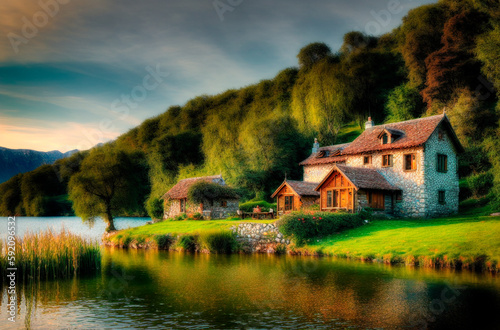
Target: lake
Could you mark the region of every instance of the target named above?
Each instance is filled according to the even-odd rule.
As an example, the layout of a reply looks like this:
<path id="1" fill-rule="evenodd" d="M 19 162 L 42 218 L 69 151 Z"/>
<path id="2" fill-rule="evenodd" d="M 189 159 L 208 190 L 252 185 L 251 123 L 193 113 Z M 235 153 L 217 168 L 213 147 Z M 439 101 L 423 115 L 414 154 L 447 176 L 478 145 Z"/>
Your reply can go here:
<path id="1" fill-rule="evenodd" d="M 103 272 L 98 276 L 62 281 L 47 281 L 33 287 L 19 286 L 21 301 L 16 325 L 7 323 L 7 296 L 4 288 L 0 306 L 0 328 L 117 328 L 159 328 L 206 329 L 220 328 L 243 329 L 251 328 L 314 329 L 350 328 L 354 329 L 395 328 L 465 329 L 498 328 L 497 314 L 500 309 L 500 279 L 492 275 L 458 271 L 388 266 L 380 264 L 352 262 L 327 258 L 281 256 L 258 254 L 213 255 L 157 251 L 127 250 L 103 248 Z"/>
<path id="2" fill-rule="evenodd" d="M 83 237 L 100 240 L 102 235 L 105 231 L 106 225 L 102 220 L 98 219 L 93 226 L 83 222 L 81 218 L 77 217 L 16 217 L 16 235 L 22 237 L 27 231 L 36 232 L 51 229 L 58 232 L 63 228 L 75 234 L 77 234 Z M 114 221 L 117 229 L 123 229 L 140 226 L 151 220 L 150 218 L 130 217 L 117 217 Z M 6 239 L 7 235 L 7 217 L 0 217 L 0 239 Z"/>

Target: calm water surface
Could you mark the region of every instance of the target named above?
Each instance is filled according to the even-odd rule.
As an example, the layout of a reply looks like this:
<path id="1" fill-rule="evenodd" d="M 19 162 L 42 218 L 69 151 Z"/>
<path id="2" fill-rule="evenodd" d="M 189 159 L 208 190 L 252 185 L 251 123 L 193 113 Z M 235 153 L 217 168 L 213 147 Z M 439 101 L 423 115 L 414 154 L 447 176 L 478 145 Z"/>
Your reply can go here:
<path id="1" fill-rule="evenodd" d="M 500 279 L 489 274 L 388 266 L 322 258 L 264 255 L 222 255 L 186 254 L 175 252 L 126 250 L 103 248 L 103 271 L 99 276 L 62 281 L 43 282 L 35 286 L 18 285 L 18 316 L 15 325 L 7 321 L 7 296 L 5 288 L 0 288 L 0 329 L 32 328 L 37 329 L 77 328 L 86 329 L 176 328 L 185 329 L 250 329 L 276 328 L 287 329 L 331 329 L 340 328 L 363 329 L 499 329 L 498 316 L 500 309 Z M 104 223 L 99 223 L 91 230 L 77 218 L 58 218 L 28 218 L 18 218 L 18 233 L 51 228 L 58 230 L 63 226 L 69 230 L 90 237 L 99 238 L 104 230 Z M 117 227 L 124 228 L 143 224 L 147 219 L 122 218 L 117 221 Z"/>
<path id="2" fill-rule="evenodd" d="M 104 232 L 106 227 L 105 223 L 101 219 L 97 220 L 93 226 L 83 222 L 81 218 L 77 217 L 16 217 L 16 234 L 21 237 L 28 231 L 35 232 L 51 229 L 58 232 L 63 228 L 71 232 L 79 235 L 85 237 L 99 240 Z M 151 220 L 150 218 L 142 218 L 138 217 L 130 218 L 119 217 L 115 219 L 115 225 L 117 229 L 123 229 L 140 226 Z M 6 239 L 7 223 L 7 217 L 0 217 L 0 239 Z"/>
<path id="3" fill-rule="evenodd" d="M 15 326 L 6 323 L 6 294 L 4 290 L 0 310 L 0 328 L 114 328 L 118 329 L 141 328 L 182 328 L 186 329 L 219 328 L 245 329 L 249 328 L 318 329 L 344 328 L 361 329 L 372 328 L 489 329 L 498 328 L 497 314 L 500 310 L 500 282 L 498 278 L 485 274 L 417 269 L 360 263 L 321 258 L 263 255 L 228 255 L 183 254 L 175 252 L 123 250 L 105 248 L 102 274 L 96 277 L 54 282 L 45 282 L 35 287 L 21 287 L 22 300 L 19 305 L 19 316 Z"/>

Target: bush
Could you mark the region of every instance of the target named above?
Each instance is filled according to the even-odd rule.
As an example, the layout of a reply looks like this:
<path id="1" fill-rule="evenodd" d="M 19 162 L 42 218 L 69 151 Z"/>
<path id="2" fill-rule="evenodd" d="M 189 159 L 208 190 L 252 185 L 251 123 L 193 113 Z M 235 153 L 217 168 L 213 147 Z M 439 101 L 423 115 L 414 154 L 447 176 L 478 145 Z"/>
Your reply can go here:
<path id="1" fill-rule="evenodd" d="M 168 235 L 155 235 L 154 238 L 158 246 L 158 249 L 167 250 L 168 250 L 173 242 L 173 237 L 167 234 Z"/>
<path id="2" fill-rule="evenodd" d="M 486 196 L 493 185 L 493 175 L 489 170 L 488 172 L 484 172 L 467 177 L 467 183 L 469 188 L 471 192 L 474 197 Z"/>
<path id="3" fill-rule="evenodd" d="M 176 221 L 181 221 L 186 219 L 187 217 L 186 213 L 183 213 L 175 217 L 174 218 L 173 220 Z"/>
<path id="4" fill-rule="evenodd" d="M 148 214 L 153 220 L 158 219 L 162 219 L 164 215 L 164 213 L 163 200 L 157 198 L 151 197 L 150 196 L 146 203 L 146 209 L 148 213 Z"/>
<path id="5" fill-rule="evenodd" d="M 206 249 L 214 253 L 230 253 L 237 250 L 238 244 L 236 240 L 235 234 L 231 231 L 227 230 L 215 230 L 203 232 L 199 234 L 199 241 L 201 249 Z"/>
<path id="6" fill-rule="evenodd" d="M 268 212 L 270 208 L 274 208 L 273 209 L 275 212 L 277 208 L 277 203 L 269 203 L 265 201 L 248 201 L 250 202 L 243 203 L 239 205 L 239 209 L 244 212 L 253 212 L 254 207 L 260 206 L 263 212 Z"/>
<path id="7" fill-rule="evenodd" d="M 359 227 L 363 224 L 363 217 L 358 214 L 339 213 L 319 212 L 312 214 L 307 214 L 299 212 L 294 212 L 284 216 L 277 222 L 280 232 L 287 236 L 291 237 L 297 245 L 303 244 L 307 239 L 329 235 L 348 229 Z"/>
<path id="8" fill-rule="evenodd" d="M 197 237 L 193 235 L 186 234 L 179 237 L 177 241 L 177 245 L 186 251 L 195 251 L 196 249 L 197 241 Z"/>

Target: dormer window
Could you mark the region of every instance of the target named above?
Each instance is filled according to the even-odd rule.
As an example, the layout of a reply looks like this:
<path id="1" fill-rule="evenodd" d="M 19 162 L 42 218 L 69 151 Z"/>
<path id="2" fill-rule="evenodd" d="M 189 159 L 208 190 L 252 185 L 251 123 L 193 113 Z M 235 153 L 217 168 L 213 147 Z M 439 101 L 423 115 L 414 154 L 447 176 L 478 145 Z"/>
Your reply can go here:
<path id="1" fill-rule="evenodd" d="M 395 129 L 389 128 L 384 128 L 382 132 L 379 134 L 378 138 L 379 138 L 382 145 L 388 144 L 392 143 L 404 135 L 405 134 L 401 131 Z"/>
<path id="2" fill-rule="evenodd" d="M 326 150 L 328 151 L 325 151 L 324 157 L 329 157 L 330 153 L 330 151 Z"/>

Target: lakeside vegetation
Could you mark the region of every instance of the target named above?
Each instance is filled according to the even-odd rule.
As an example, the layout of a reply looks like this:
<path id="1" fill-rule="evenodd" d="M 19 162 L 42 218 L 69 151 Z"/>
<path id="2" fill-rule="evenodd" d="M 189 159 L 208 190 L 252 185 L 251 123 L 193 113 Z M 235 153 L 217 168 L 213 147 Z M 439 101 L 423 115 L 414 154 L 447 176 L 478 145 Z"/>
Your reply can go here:
<path id="1" fill-rule="evenodd" d="M 391 264 L 401 264 L 426 267 L 441 267 L 471 269 L 482 271 L 488 270 L 494 272 L 500 272 L 500 216 L 495 217 L 472 214 L 465 214 L 456 216 L 434 219 L 425 219 L 371 220 L 368 224 L 343 226 L 346 217 L 341 217 L 338 221 L 332 222 L 335 226 L 325 226 L 334 231 L 334 234 L 318 236 L 317 230 L 309 235 L 305 235 L 286 248 L 282 253 L 287 251 L 291 254 L 314 255 L 323 255 L 365 261 L 373 261 Z M 165 248 L 188 251 L 202 251 L 200 237 L 209 237 L 212 233 L 223 232 L 230 236 L 229 228 L 243 222 L 256 222 L 251 220 L 229 220 L 195 221 L 167 221 L 120 231 L 108 238 L 111 243 L 124 247 L 130 247 L 142 243 L 154 248 L 146 243 L 156 237 L 169 237 L 169 243 Z M 309 233 L 313 222 L 312 218 L 292 227 L 288 237 L 294 239 L 297 231 L 304 229 Z M 238 252 L 238 248 L 234 245 L 226 251 Z M 258 222 L 273 223 L 273 219 Z M 227 239 L 225 244 L 232 244 L 232 239 Z M 217 251 L 213 248 L 206 248 L 210 251 Z"/>
<path id="2" fill-rule="evenodd" d="M 35 233 L 27 233 L 21 238 L 16 238 L 15 251 L 15 258 L 16 276 L 21 279 L 26 281 L 33 280 L 45 280 L 69 278 L 79 275 L 95 274 L 100 270 L 101 264 L 101 254 L 100 247 L 97 241 L 82 238 L 64 229 L 57 233 L 51 230 Z M 5 274 L 8 264 L 8 243 L 0 241 L 0 273 Z"/>
<path id="3" fill-rule="evenodd" d="M 377 37 L 354 31 L 345 34 L 340 49 L 333 50 L 323 43 L 306 44 L 297 54 L 298 66 L 281 70 L 275 77 L 242 88 L 225 91 L 217 95 L 204 95 L 193 98 L 181 106 L 171 106 L 163 113 L 144 122 L 105 146 L 123 157 L 98 166 L 84 159 L 93 158 L 93 152 L 85 151 L 30 172 L 18 175 L 0 185 L 0 214 L 36 216 L 67 214 L 73 208 L 79 215 L 92 217 L 98 207 L 86 211 L 78 205 L 82 198 L 94 199 L 83 193 L 80 184 L 84 178 L 96 179 L 113 165 L 117 168 L 131 161 L 128 167 L 136 169 L 131 177 L 123 176 L 122 186 L 134 186 L 142 190 L 122 189 L 120 199 L 135 202 L 111 206 L 113 216 L 140 216 L 148 213 L 153 217 L 161 203 L 160 197 L 181 178 L 221 173 L 229 185 L 240 188 L 237 192 L 243 202 L 253 199 L 270 201 L 269 196 L 286 175 L 291 179 L 300 179 L 303 171 L 297 164 L 309 155 L 314 136 L 324 145 L 352 141 L 361 131 L 362 124 L 370 114 L 377 124 L 404 120 L 442 113 L 444 107 L 466 151 L 460 158 L 459 171 L 461 179 L 472 176 L 488 176 L 487 190 L 494 192 L 476 196 L 462 194 L 461 199 L 484 197 L 482 201 L 496 209 L 500 207 L 500 132 L 499 124 L 500 66 L 500 25 L 498 21 L 500 10 L 497 2 L 485 0 L 441 0 L 436 3 L 424 5 L 410 10 L 400 25 L 390 32 Z M 139 178 L 143 183 L 135 185 Z"/>

